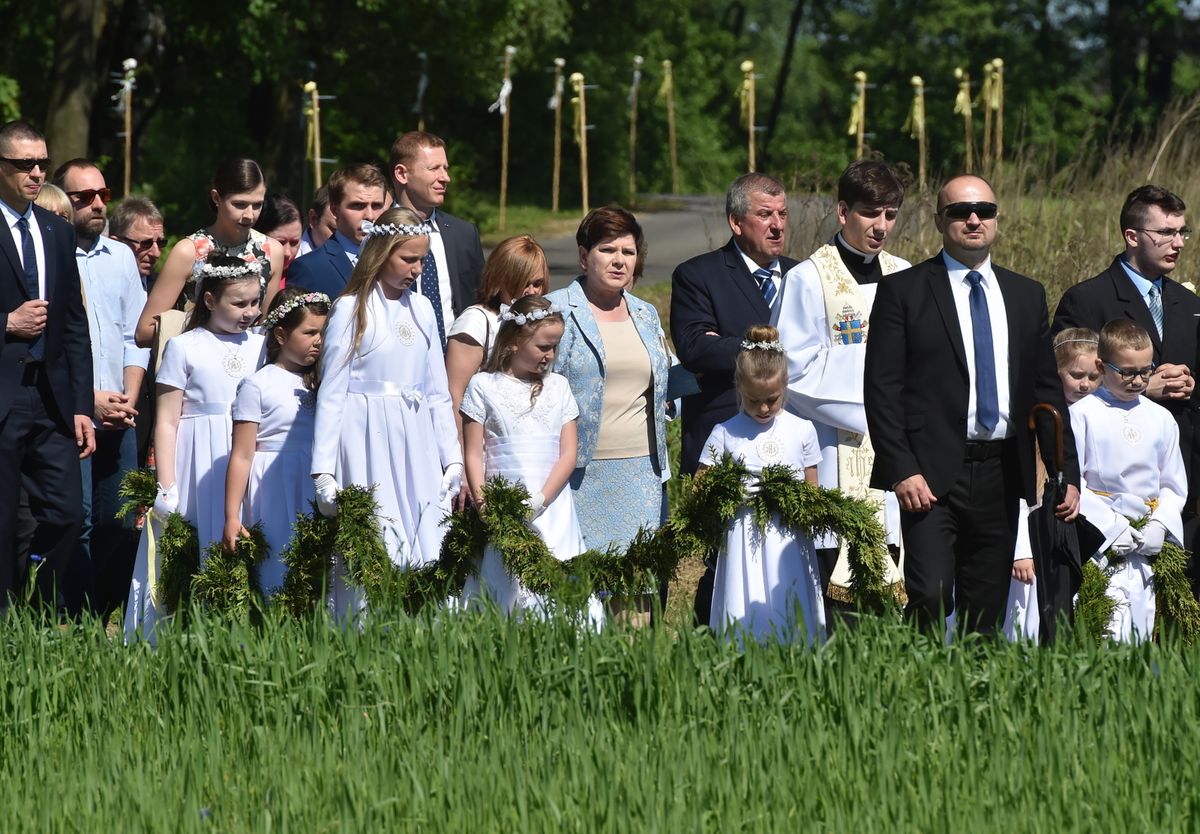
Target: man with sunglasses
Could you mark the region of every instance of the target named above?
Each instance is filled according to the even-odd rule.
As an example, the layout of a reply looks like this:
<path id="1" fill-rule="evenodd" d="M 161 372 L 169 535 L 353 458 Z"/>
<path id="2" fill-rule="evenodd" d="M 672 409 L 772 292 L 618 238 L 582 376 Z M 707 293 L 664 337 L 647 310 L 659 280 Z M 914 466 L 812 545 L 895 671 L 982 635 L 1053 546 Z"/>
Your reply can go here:
<path id="1" fill-rule="evenodd" d="M 136 407 L 150 352 L 135 345 L 135 327 L 147 300 L 136 259 L 130 247 L 103 234 L 111 193 L 100 170 L 90 160 L 78 158 L 61 165 L 54 174 L 54 182 L 66 193 L 74 208 L 76 238 L 75 257 L 82 284 L 91 347 L 94 394 L 95 455 L 81 463 L 84 517 L 79 543 L 65 580 L 62 597 L 69 613 L 78 614 L 86 607 L 106 615 L 117 608 L 127 589 L 137 545 L 132 516 L 123 522 L 115 517 L 121 502 L 117 492 L 125 475 L 137 467 Z"/>
<path id="2" fill-rule="evenodd" d="M 896 492 L 905 549 L 906 616 L 930 635 L 944 634 L 944 616 L 954 610 L 961 628 L 993 635 L 1001 624 L 1010 585 L 1020 497 L 1033 503 L 1036 496 L 1034 438 L 1026 420 L 1034 403 L 1049 402 L 1065 415 L 1066 406 L 1052 351 L 1044 289 L 1040 283 L 994 265 L 989 255 L 997 233 L 997 205 L 990 185 L 982 178 L 968 175 L 951 178 L 938 193 L 935 223 L 943 238 L 941 253 L 878 284 L 865 357 L 865 412 L 875 452 L 871 487 Z M 1068 496 L 1055 510 L 1059 518 L 1072 522 L 1078 513 L 1079 475 L 1070 424 L 1064 426 Z M 1041 449 L 1054 449 L 1052 435 L 1045 434 Z"/>
<path id="3" fill-rule="evenodd" d="M 112 238 L 126 244 L 134 254 L 143 286 L 148 292 L 155 272 L 155 268 L 166 247 L 163 218 L 161 212 L 151 200 L 145 197 L 134 195 L 125 197 L 109 214 L 109 233 Z"/>
<path id="4" fill-rule="evenodd" d="M 1200 398 L 1196 390 L 1194 373 L 1198 360 L 1197 328 L 1200 324 L 1200 298 L 1169 277 L 1174 270 L 1191 230 L 1186 226 L 1184 201 L 1170 190 L 1154 185 L 1143 185 L 1128 194 L 1119 217 L 1125 249 L 1105 271 L 1066 290 L 1059 303 L 1053 325 L 1055 332 L 1072 327 L 1086 327 L 1098 331 L 1114 319 L 1131 319 L 1147 330 L 1153 347 L 1154 371 L 1143 394 L 1168 409 L 1180 427 L 1180 450 L 1188 469 L 1189 497 L 1184 513 L 1185 522 L 1195 516 L 1200 484 Z"/>
<path id="5" fill-rule="evenodd" d="M 54 585 L 60 584 L 76 544 L 82 520 L 82 496 L 79 462 L 94 451 L 92 361 L 75 254 L 75 233 L 63 219 L 33 204 L 50 166 L 44 137 L 26 122 L 16 121 L 0 126 L 0 214 L 5 228 L 0 234 L 0 580 L 0 612 L 6 611 L 12 594 L 19 593 L 26 577 L 16 558 L 16 520 L 21 488 L 26 490 L 37 526 L 30 552 L 41 556 L 42 567 L 38 574 L 39 595 L 44 602 L 52 602 Z"/>

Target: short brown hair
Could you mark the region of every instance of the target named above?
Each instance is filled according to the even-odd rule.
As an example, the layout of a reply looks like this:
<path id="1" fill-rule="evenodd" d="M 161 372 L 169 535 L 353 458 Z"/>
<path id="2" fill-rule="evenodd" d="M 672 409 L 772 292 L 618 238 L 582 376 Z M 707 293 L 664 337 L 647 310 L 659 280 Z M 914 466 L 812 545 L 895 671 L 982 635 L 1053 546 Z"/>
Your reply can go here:
<path id="1" fill-rule="evenodd" d="M 635 216 L 628 210 L 616 205 L 592 209 L 581 222 L 577 230 L 576 239 L 577 245 L 588 251 L 603 242 L 627 235 L 634 237 L 637 252 L 637 259 L 633 273 L 634 283 L 641 277 L 646 255 L 646 245 L 643 231 Z"/>
<path id="2" fill-rule="evenodd" d="M 124 237 L 133 223 L 138 219 L 142 219 L 151 224 L 164 224 L 163 217 L 159 209 L 149 198 L 138 195 L 132 195 L 125 198 L 113 208 L 109 215 L 109 227 L 111 236 Z"/>
<path id="3" fill-rule="evenodd" d="M 786 383 L 788 376 L 787 356 L 783 349 L 761 348 L 747 348 L 743 347 L 737 355 L 735 360 L 734 379 L 735 387 L 748 380 L 762 381 L 773 380 L 782 377 Z M 748 328 L 744 336 L 744 343 L 778 343 L 780 338 L 777 328 L 767 325 L 754 325 Z"/>
<path id="4" fill-rule="evenodd" d="M 1121 210 L 1120 219 L 1121 229 L 1138 229 L 1146 224 L 1147 208 L 1151 206 L 1157 206 L 1167 215 L 1184 213 L 1187 207 L 1181 197 L 1164 188 L 1153 184 L 1148 184 L 1135 189 L 1126 198 Z"/>
<path id="5" fill-rule="evenodd" d="M 868 206 L 888 206 L 901 207 L 905 194 L 905 187 L 897 171 L 889 164 L 881 160 L 861 159 L 850 164 L 841 175 L 838 184 L 838 200 L 852 206 L 857 203 Z"/>
<path id="6" fill-rule="evenodd" d="M 345 195 L 345 189 L 351 183 L 357 184 L 368 187 L 377 187 L 383 189 L 387 194 L 387 181 L 379 167 L 372 163 L 358 163 L 336 170 L 330 177 L 328 184 L 329 201 L 335 205 L 340 205 Z"/>
<path id="7" fill-rule="evenodd" d="M 535 278 L 548 278 L 548 266 L 544 250 L 530 235 L 522 235 L 505 239 L 488 256 L 481 274 L 481 283 L 477 297 L 477 302 L 497 311 L 502 302 L 522 296 L 529 281 Z"/>
<path id="8" fill-rule="evenodd" d="M 1143 350 L 1153 346 L 1149 335 L 1143 327 L 1132 320 L 1123 318 L 1110 321 L 1101 330 L 1098 341 L 1098 354 L 1101 360 L 1110 362 L 1116 352 L 1122 350 Z"/>
<path id="9" fill-rule="evenodd" d="M 445 141 L 433 134 L 422 131 L 410 131 L 401 135 L 393 142 L 389 154 L 389 173 L 393 173 L 397 165 L 402 164 L 410 166 L 422 148 L 432 148 L 445 147 Z"/>
<path id="10" fill-rule="evenodd" d="M 1078 357 L 1090 353 L 1098 353 L 1098 333 L 1088 328 L 1067 328 L 1056 335 L 1053 344 L 1057 366 L 1060 370 L 1065 367 Z"/>

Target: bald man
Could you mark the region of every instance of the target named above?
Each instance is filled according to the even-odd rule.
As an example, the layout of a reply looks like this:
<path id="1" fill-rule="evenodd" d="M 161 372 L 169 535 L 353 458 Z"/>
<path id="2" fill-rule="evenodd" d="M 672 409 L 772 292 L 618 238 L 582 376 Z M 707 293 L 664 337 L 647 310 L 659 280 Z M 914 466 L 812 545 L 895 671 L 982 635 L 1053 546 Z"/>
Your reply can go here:
<path id="1" fill-rule="evenodd" d="M 941 635 L 944 615 L 955 609 L 962 628 L 990 634 L 1001 626 L 1012 572 L 1019 499 L 1035 500 L 1034 437 L 1026 422 L 1032 405 L 1045 402 L 1067 415 L 1052 349 L 1044 289 L 1038 282 L 993 265 L 990 255 L 997 231 L 997 202 L 989 183 L 973 175 L 949 179 L 938 194 L 935 221 L 944 245 L 937 255 L 880 283 L 873 306 L 865 360 L 865 412 L 875 451 L 871 487 L 895 492 L 901 509 L 901 527 L 905 553 L 906 616 L 929 634 Z M 1078 470 L 1069 420 L 1064 421 L 1068 497 L 1055 511 L 1062 520 L 1073 521 L 1078 512 Z M 1045 434 L 1041 449 L 1054 449 L 1050 433 Z"/>

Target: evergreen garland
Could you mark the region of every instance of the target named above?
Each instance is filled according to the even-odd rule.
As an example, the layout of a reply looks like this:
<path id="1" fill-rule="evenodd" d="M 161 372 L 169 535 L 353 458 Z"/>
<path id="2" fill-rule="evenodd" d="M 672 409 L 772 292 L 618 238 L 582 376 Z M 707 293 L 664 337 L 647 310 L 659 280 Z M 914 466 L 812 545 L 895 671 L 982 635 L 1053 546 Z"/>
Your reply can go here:
<path id="1" fill-rule="evenodd" d="M 258 567 L 270 554 L 260 522 L 249 529 L 249 537 L 240 537 L 233 553 L 228 552 L 220 541 L 209 543 L 202 566 L 192 576 L 191 587 L 192 598 L 207 610 L 217 612 L 244 623 L 249 623 L 254 619 L 261 619 L 263 592 L 258 574 Z"/>
<path id="2" fill-rule="evenodd" d="M 1087 558 L 1083 565 L 1083 576 L 1074 608 L 1074 622 L 1077 634 L 1085 635 L 1097 644 L 1103 643 L 1108 634 L 1108 628 L 1117 603 L 1105 594 L 1109 584 L 1109 576 L 1094 559 Z"/>
<path id="3" fill-rule="evenodd" d="M 158 600 L 168 613 L 188 609 L 192 596 L 192 579 L 200 567 L 199 543 L 196 530 L 179 512 L 172 512 L 162 525 L 162 532 L 157 542 L 158 564 L 158 578 L 155 590 Z"/>

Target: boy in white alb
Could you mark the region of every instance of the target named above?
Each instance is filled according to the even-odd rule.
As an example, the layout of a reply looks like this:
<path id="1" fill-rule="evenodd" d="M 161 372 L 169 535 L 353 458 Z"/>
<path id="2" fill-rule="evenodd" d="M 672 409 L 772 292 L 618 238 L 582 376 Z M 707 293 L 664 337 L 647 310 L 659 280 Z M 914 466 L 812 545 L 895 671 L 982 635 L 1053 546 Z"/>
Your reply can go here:
<path id="1" fill-rule="evenodd" d="M 1114 638 L 1123 642 L 1148 640 L 1153 635 L 1155 610 L 1152 563 L 1168 538 L 1179 545 L 1183 537 L 1181 513 L 1188 493 L 1185 465 L 1180 452 L 1178 425 L 1169 411 L 1142 395 L 1154 369 L 1152 344 L 1146 331 L 1130 319 L 1109 321 L 1100 334 L 1098 354 L 1103 384 L 1094 395 L 1082 398 L 1070 407 L 1081 473 L 1081 513 L 1106 536 L 1102 551 L 1115 566 L 1107 594 L 1118 603 L 1108 630 Z M 1139 531 L 1131 523 L 1144 517 L 1149 519 Z"/>

